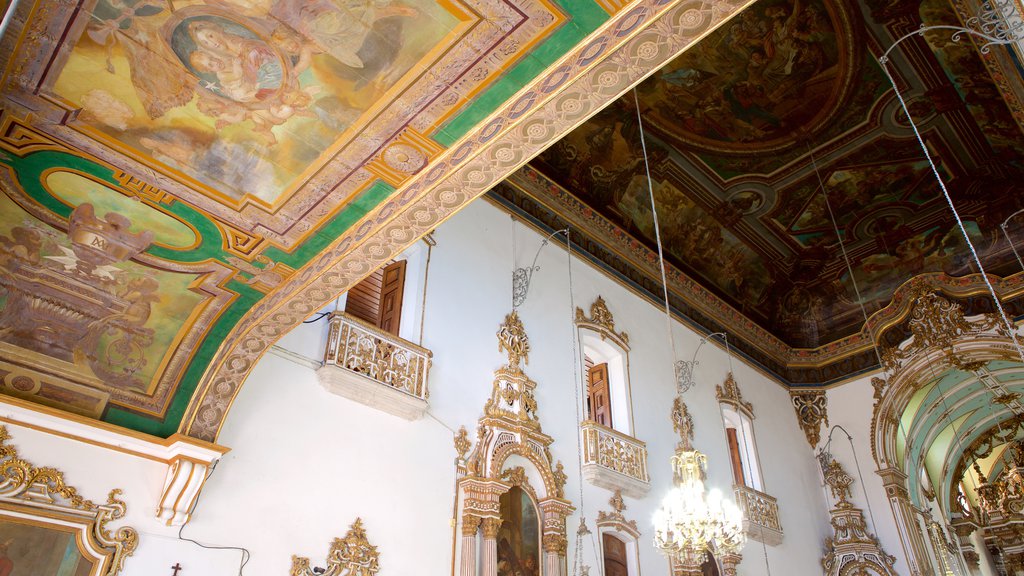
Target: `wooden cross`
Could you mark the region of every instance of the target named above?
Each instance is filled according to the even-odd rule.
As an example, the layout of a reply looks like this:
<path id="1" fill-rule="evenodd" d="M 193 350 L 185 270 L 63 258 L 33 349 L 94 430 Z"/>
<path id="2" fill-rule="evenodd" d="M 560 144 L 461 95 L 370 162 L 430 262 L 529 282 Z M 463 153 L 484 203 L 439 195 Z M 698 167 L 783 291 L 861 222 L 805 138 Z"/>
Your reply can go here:
<path id="1" fill-rule="evenodd" d="M 183 568 L 180 565 L 180 563 L 176 563 L 175 566 L 170 567 L 174 570 L 172 576 L 178 576 L 178 572 Z"/>

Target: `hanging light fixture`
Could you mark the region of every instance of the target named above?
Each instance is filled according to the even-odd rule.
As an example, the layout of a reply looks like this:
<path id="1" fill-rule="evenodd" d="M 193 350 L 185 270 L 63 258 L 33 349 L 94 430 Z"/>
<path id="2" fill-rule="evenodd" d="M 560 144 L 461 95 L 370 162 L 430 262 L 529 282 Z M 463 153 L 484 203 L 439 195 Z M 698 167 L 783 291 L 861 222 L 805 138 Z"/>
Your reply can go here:
<path id="1" fill-rule="evenodd" d="M 666 495 L 654 517 L 655 546 L 669 558 L 674 568 L 685 575 L 702 573 L 701 567 L 710 551 L 719 560 L 723 559 L 730 563 L 738 562 L 738 554 L 745 541 L 742 512 L 716 488 L 706 492 L 704 484 L 707 456 L 692 446 L 692 420 L 681 397 L 676 397 L 672 414 L 673 427 L 681 437 L 671 461 L 675 487 Z"/>
<path id="2" fill-rule="evenodd" d="M 638 124 L 662 279 L 666 321 L 676 383 L 676 397 L 672 413 L 673 427 L 681 437 L 671 462 L 675 487 L 666 495 L 654 517 L 654 545 L 669 558 L 674 574 L 700 575 L 708 552 L 715 555 L 716 560 L 733 565 L 739 561 L 738 553 L 745 541 L 742 513 L 731 500 L 726 500 L 718 489 L 706 491 L 705 486 L 707 456 L 692 446 L 693 428 L 692 421 L 681 394 L 693 384 L 692 371 L 697 359 L 688 364 L 674 362 L 675 349 L 672 328 L 663 250 L 638 98 L 634 88 Z"/>

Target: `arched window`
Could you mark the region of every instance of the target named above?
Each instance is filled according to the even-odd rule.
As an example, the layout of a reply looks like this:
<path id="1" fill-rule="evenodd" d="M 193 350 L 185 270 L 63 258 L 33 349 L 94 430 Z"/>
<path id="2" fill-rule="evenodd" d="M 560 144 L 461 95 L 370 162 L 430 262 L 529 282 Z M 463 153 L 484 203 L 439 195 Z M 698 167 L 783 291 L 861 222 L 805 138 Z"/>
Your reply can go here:
<path id="1" fill-rule="evenodd" d="M 586 389 L 583 400 L 587 419 L 628 435 L 633 432 L 628 368 L 628 334 L 615 331 L 614 320 L 603 299 L 599 296 L 591 306 L 591 314 L 589 318 L 577 307 L 576 318 L 583 356 Z"/>
<path id="2" fill-rule="evenodd" d="M 585 370 L 585 391 L 579 400 L 583 405 L 586 417 L 581 426 L 583 438 L 583 476 L 592 484 L 610 490 L 620 490 L 629 497 L 642 498 L 650 488 L 645 443 L 633 437 L 633 423 L 630 392 L 628 357 L 628 334 L 616 331 L 613 316 L 599 295 L 590 308 L 590 317 L 577 307 L 575 317 L 581 349 L 581 361 Z"/>
<path id="3" fill-rule="evenodd" d="M 735 486 L 744 486 L 763 492 L 763 485 L 754 436 L 752 404 L 744 401 L 732 373 L 729 373 L 723 385 L 716 387 L 716 394 L 720 403 L 730 456 Z"/>

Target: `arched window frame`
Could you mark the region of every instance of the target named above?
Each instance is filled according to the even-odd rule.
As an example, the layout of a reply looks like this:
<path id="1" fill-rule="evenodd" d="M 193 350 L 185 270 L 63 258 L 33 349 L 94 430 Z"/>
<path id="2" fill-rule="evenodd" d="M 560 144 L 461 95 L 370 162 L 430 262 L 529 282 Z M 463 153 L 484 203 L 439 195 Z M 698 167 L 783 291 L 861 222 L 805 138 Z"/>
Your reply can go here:
<path id="1" fill-rule="evenodd" d="M 639 576 L 640 572 L 639 555 L 639 539 L 641 535 L 635 520 L 626 520 L 624 513 L 626 506 L 620 491 L 616 491 L 608 502 L 612 508 L 612 512 L 599 511 L 596 523 L 598 535 L 597 545 L 601 552 L 600 562 L 604 563 L 604 535 L 607 534 L 619 540 L 625 544 L 627 555 L 627 573 L 631 576 Z"/>
<path id="2" fill-rule="evenodd" d="M 722 385 L 716 386 L 716 396 L 719 402 L 728 445 L 728 432 L 730 428 L 735 429 L 744 486 L 761 492 L 765 491 L 753 424 L 754 413 L 752 404 L 743 400 L 741 392 L 731 371 Z M 730 466 L 736 479 L 735 464 L 730 456 Z M 732 455 L 732 447 L 730 446 L 730 455 Z"/>
<path id="3" fill-rule="evenodd" d="M 576 309 L 576 323 L 579 339 L 581 356 L 579 360 L 584 372 L 584 394 L 588 379 L 586 358 L 590 359 L 597 365 L 604 363 L 608 364 L 609 391 L 609 401 L 611 405 L 611 428 L 628 436 L 633 436 L 634 427 L 629 369 L 629 340 L 627 332 L 616 331 L 613 317 L 602 297 L 598 296 L 590 308 L 589 318 L 580 307 Z M 584 397 L 584 408 L 587 403 Z"/>

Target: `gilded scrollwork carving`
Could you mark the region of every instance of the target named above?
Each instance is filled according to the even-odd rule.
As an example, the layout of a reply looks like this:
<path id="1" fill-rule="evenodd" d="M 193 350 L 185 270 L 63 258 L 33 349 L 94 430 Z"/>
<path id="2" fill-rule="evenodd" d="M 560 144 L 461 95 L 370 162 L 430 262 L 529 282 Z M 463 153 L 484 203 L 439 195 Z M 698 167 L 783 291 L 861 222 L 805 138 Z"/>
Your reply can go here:
<path id="1" fill-rule="evenodd" d="M 362 523 L 361 518 L 357 518 L 343 538 L 335 538 L 332 542 L 326 561 L 327 567 L 316 572 L 310 565 L 310 559 L 303 557 L 293 556 L 290 576 L 374 576 L 379 570 L 379 553 L 376 546 L 370 543 Z"/>
<path id="2" fill-rule="evenodd" d="M 105 504 L 97 504 L 83 497 L 76 488 L 67 484 L 62 472 L 52 467 L 37 467 L 20 456 L 16 447 L 8 443 L 10 436 L 6 426 L 0 426 L 0 516 L 13 504 L 21 517 L 38 518 L 43 525 L 53 524 L 65 531 L 67 526 L 76 527 L 80 539 L 89 543 L 90 551 L 95 551 L 94 560 L 107 559 L 105 576 L 114 576 L 120 572 L 126 558 L 132 555 L 138 545 L 138 533 L 131 527 L 110 528 L 109 523 L 123 518 L 127 510 L 127 504 L 120 499 L 121 489 L 111 489 Z"/>
<path id="3" fill-rule="evenodd" d="M 753 407 L 751 403 L 743 400 L 741 392 L 732 372 L 730 371 L 722 385 L 716 385 L 716 397 L 719 402 L 729 404 L 747 413 L 748 416 L 753 417 Z"/>
<path id="4" fill-rule="evenodd" d="M 816 447 L 820 440 L 820 433 L 822 424 L 828 427 L 827 400 L 824 390 L 792 390 L 791 398 L 798 420 L 799 424 L 812 448 Z"/>
<path id="5" fill-rule="evenodd" d="M 575 320 L 577 325 L 588 326 L 602 334 L 602 338 L 606 334 L 611 336 L 620 341 L 621 344 L 628 345 L 629 337 L 626 332 L 617 332 L 616 330 L 614 318 L 603 297 L 598 296 L 595 301 L 591 304 L 589 319 L 582 308 L 577 307 L 575 311 Z"/>
<path id="6" fill-rule="evenodd" d="M 634 538 L 638 538 L 640 534 L 636 520 L 626 520 L 624 513 L 627 507 L 622 496 L 621 490 L 616 490 L 609 501 L 612 512 L 600 511 L 598 513 L 596 524 L 599 528 L 604 527 L 627 534 Z"/>
<path id="7" fill-rule="evenodd" d="M 497 334 L 499 349 L 507 354 L 508 363 L 495 371 L 491 395 L 484 407 L 484 415 L 479 419 L 476 440 L 467 451 L 465 469 L 458 482 L 463 516 L 470 514 L 481 518 L 486 533 L 488 522 L 500 524 L 500 497 L 514 486 L 519 486 L 535 500 L 543 523 L 542 536 L 546 551 L 551 542 L 565 541 L 565 517 L 575 511 L 570 502 L 564 500 L 564 488 L 567 477 L 561 462 L 555 463 L 549 448 L 554 439 L 543 433 L 538 414 L 538 407 L 533 391 L 537 385 L 522 370 L 530 349 L 528 336 L 515 311 L 506 316 Z M 476 566 L 474 550 L 462 549 L 464 566 Z M 467 435 L 461 432 L 457 436 L 457 449 L 461 455 L 468 441 Z M 512 465 L 508 459 L 517 456 L 529 462 L 528 466 Z M 539 475 L 540 483 L 532 485 L 529 478 L 536 480 Z M 556 547 L 564 557 L 565 547 Z"/>
<path id="8" fill-rule="evenodd" d="M 827 576 L 833 576 L 863 574 L 876 574 L 882 576 L 897 576 L 894 566 L 895 558 L 884 551 L 876 536 L 869 532 L 862 510 L 850 503 L 850 487 L 854 480 L 837 461 L 824 454 L 821 462 L 823 477 L 836 501 L 830 512 L 833 535 L 825 540 L 825 554 L 822 559 L 822 565 Z"/>
<path id="9" fill-rule="evenodd" d="M 686 405 L 678 395 L 674 401 L 671 416 L 675 433 L 679 435 L 680 439 L 679 446 L 685 450 L 691 450 L 693 437 L 693 421 Z"/>

